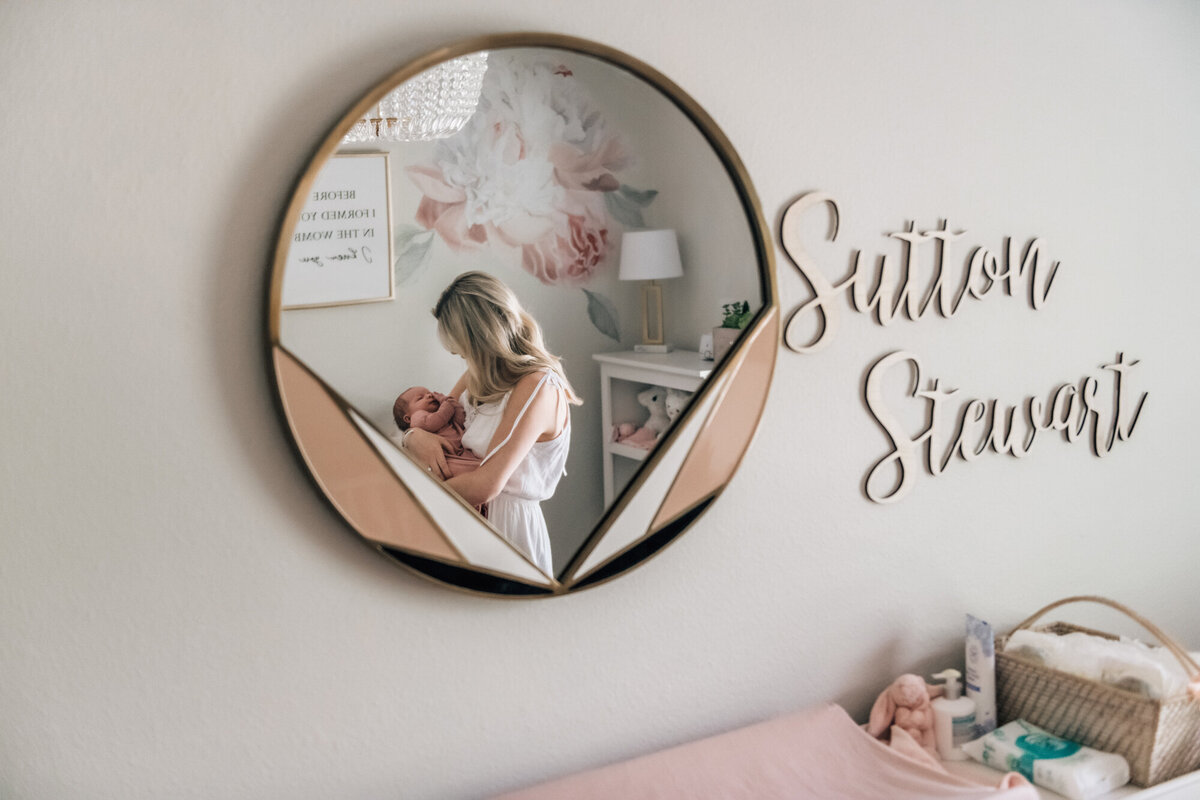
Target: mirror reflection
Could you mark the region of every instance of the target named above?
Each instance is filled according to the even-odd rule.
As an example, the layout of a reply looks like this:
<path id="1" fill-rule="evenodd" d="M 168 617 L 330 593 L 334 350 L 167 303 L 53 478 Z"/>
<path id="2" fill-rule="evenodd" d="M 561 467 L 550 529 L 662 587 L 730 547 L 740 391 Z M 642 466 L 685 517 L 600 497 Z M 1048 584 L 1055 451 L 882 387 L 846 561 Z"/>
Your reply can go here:
<path id="1" fill-rule="evenodd" d="M 763 287 L 750 221 L 724 165 L 697 127 L 655 87 L 615 64 L 568 50 L 540 47 L 493 50 L 446 62 L 392 90 L 355 125 L 319 174 L 291 236 L 282 292 L 280 342 L 431 475 L 427 485 L 408 487 L 417 495 L 450 489 L 549 575 L 558 574 L 644 465 L 740 330 L 763 304 Z"/>

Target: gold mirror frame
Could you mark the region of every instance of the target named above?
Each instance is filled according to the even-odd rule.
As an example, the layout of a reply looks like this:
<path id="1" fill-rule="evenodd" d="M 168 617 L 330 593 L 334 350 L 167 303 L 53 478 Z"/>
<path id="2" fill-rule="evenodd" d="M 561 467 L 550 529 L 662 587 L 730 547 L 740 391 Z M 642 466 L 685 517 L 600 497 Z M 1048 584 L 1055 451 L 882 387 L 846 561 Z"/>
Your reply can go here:
<path id="1" fill-rule="evenodd" d="M 299 180 L 283 217 L 273 260 L 268 299 L 268 356 L 278 404 L 299 456 L 318 488 L 353 530 L 389 559 L 448 587 L 487 596 L 540 597 L 564 595 L 609 581 L 659 552 L 698 519 L 724 489 L 740 463 L 761 418 L 779 346 L 781 327 L 771 239 L 749 177 L 730 143 L 706 112 L 685 92 L 652 67 L 618 50 L 587 40 L 555 34 L 517 33 L 470 38 L 441 48 L 409 63 L 380 81 L 339 122 L 325 138 Z M 319 172 L 338 149 L 350 127 L 394 87 L 441 62 L 474 52 L 535 47 L 566 51 L 603 61 L 650 85 L 679 110 L 703 136 L 726 171 L 746 217 L 754 247 L 763 303 L 759 312 L 696 393 L 692 402 L 613 502 L 559 575 L 531 579 L 527 572 L 484 566 L 457 546 L 427 502 L 422 504 L 401 476 L 404 466 L 387 460 L 355 408 L 286 349 L 281 340 L 282 287 L 291 236 Z M 675 470 L 651 479 L 664 464 Z"/>

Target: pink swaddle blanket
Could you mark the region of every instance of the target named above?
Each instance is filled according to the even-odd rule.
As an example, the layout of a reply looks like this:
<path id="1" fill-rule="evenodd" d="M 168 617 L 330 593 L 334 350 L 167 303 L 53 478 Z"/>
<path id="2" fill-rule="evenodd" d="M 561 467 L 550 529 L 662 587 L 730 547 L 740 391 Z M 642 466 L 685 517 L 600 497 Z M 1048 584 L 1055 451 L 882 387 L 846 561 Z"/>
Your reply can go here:
<path id="1" fill-rule="evenodd" d="M 840 706 L 831 705 L 796 713 L 634 759 L 573 775 L 502 796 L 499 800 L 601 800 L 662 800 L 678 798 L 711 798 L 757 800 L 825 798 L 833 800 L 1038 800 L 1036 789 L 1018 776 L 1007 775 L 999 786 L 986 786 L 948 773 L 909 736 L 895 728 L 891 747 L 867 735 Z"/>

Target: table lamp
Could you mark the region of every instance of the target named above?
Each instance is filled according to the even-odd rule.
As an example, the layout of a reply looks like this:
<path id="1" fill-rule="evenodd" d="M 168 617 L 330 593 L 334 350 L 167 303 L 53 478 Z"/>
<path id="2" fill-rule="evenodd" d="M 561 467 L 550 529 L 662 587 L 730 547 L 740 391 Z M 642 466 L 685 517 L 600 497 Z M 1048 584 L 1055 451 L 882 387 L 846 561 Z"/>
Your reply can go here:
<path id="1" fill-rule="evenodd" d="M 656 281 L 681 277 L 683 272 L 675 230 L 669 229 L 626 231 L 622 237 L 619 280 L 637 280 L 646 281 L 642 289 L 642 344 L 634 346 L 636 351 L 665 353 L 671 351 L 671 345 L 665 343 L 662 290 Z"/>

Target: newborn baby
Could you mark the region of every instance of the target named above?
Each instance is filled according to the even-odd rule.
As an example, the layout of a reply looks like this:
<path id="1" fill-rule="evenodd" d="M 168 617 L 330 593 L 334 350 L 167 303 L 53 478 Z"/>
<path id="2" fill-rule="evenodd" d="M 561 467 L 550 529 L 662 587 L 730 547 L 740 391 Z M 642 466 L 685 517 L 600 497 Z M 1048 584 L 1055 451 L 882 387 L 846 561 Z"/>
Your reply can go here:
<path id="1" fill-rule="evenodd" d="M 440 436 L 450 443 L 452 451 L 446 454 L 446 462 L 452 476 L 467 473 L 478 467 L 480 459 L 471 452 L 465 450 L 462 444 L 462 436 L 465 426 L 465 411 L 460 403 L 454 398 L 418 386 L 407 389 L 398 396 L 393 407 L 394 420 L 401 431 L 417 428 Z"/>

